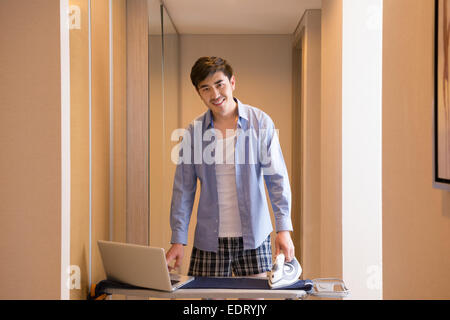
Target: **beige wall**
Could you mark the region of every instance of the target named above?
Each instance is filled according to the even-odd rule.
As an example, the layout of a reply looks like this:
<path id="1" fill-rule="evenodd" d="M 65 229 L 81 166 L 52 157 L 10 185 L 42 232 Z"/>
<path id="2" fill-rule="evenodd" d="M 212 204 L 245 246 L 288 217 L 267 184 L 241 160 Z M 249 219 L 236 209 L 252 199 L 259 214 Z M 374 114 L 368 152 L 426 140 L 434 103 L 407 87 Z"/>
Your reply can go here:
<path id="1" fill-rule="evenodd" d="M 432 152 L 433 132 L 432 128 L 434 29 L 434 2 L 425 0 L 384 0 L 383 81 L 383 227 L 383 298 L 388 299 L 450 299 L 450 278 L 448 273 L 450 269 L 450 192 L 432 189 Z M 426 290 L 419 288 L 418 281 L 424 281 Z"/>
<path id="2" fill-rule="evenodd" d="M 0 230 L 0 299 L 59 299 L 61 291 L 61 113 L 60 28 L 60 0 L 38 1 L 25 1 L 3 0 L 0 4 L 0 41 L 2 48 L 0 52 Z"/>
<path id="3" fill-rule="evenodd" d="M 321 83 L 322 100 L 321 119 L 321 227 L 320 252 L 321 275 L 325 277 L 342 277 L 342 151 L 342 43 L 342 0 L 322 0 L 322 49 L 321 72 L 322 76 Z"/>
<path id="4" fill-rule="evenodd" d="M 220 56 L 228 60 L 234 69 L 236 78 L 236 87 L 235 96 L 243 102 L 262 109 L 270 115 L 279 131 L 281 145 L 289 174 L 291 170 L 291 148 L 292 126 L 291 122 L 292 108 L 292 36 L 288 35 L 180 35 L 180 57 L 181 127 L 185 128 L 193 119 L 207 110 L 192 85 L 189 76 L 192 65 L 200 56 L 213 55 Z M 198 191 L 190 226 L 189 245 L 185 250 L 185 257 L 182 270 L 187 271 L 196 220 L 196 213 L 199 193 Z M 173 176 L 168 178 L 173 184 Z M 170 212 L 166 212 L 167 216 L 167 221 Z"/>
<path id="5" fill-rule="evenodd" d="M 294 44 L 298 51 L 295 51 L 293 65 L 300 64 L 294 68 L 293 87 L 294 98 L 292 124 L 293 135 L 292 150 L 292 173 L 293 177 L 291 184 L 293 193 L 292 210 L 298 214 L 293 216 L 299 220 L 295 222 L 298 227 L 294 232 L 297 244 L 301 238 L 301 247 L 296 250 L 297 255 L 303 268 L 303 279 L 319 278 L 320 274 L 320 213 L 321 203 L 320 198 L 321 192 L 320 185 L 321 181 L 320 164 L 321 138 L 320 140 L 321 126 L 321 70 L 321 10 L 308 10 L 303 17 L 296 31 Z M 299 69 L 301 75 L 294 71 Z"/>

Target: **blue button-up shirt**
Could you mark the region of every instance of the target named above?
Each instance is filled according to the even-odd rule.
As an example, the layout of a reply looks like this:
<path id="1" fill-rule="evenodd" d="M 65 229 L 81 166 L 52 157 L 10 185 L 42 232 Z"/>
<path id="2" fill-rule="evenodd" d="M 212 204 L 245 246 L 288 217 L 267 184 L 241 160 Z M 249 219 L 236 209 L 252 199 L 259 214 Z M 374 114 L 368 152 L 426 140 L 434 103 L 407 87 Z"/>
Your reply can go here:
<path id="1" fill-rule="evenodd" d="M 238 108 L 237 136 L 235 150 L 235 166 L 237 198 L 245 250 L 258 248 L 273 230 L 264 187 L 264 180 L 267 187 L 275 218 L 275 228 L 277 232 L 287 230 L 292 232 L 291 211 L 291 191 L 287 171 L 279 142 L 277 131 L 271 118 L 264 112 L 254 107 L 242 103 L 235 98 Z M 219 210 L 215 163 L 215 147 L 217 133 L 214 126 L 212 114 L 209 110 L 193 121 L 184 132 L 182 141 L 179 145 L 179 157 L 174 179 L 170 218 L 170 223 L 172 231 L 171 243 L 178 243 L 187 244 L 188 236 L 188 227 L 192 211 L 198 180 L 201 188 L 197 214 L 197 223 L 195 231 L 194 246 L 200 250 L 216 252 L 218 248 Z"/>

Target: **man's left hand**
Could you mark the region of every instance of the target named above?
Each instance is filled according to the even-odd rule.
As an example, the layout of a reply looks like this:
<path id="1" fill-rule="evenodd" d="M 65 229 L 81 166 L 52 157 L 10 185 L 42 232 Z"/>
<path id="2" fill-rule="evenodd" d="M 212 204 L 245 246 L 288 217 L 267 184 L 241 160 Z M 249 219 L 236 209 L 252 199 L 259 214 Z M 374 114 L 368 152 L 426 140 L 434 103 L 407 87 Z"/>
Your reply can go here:
<path id="1" fill-rule="evenodd" d="M 289 231 L 279 231 L 277 234 L 275 241 L 276 255 L 277 257 L 282 251 L 284 254 L 287 262 L 290 262 L 295 256 L 295 249 Z"/>

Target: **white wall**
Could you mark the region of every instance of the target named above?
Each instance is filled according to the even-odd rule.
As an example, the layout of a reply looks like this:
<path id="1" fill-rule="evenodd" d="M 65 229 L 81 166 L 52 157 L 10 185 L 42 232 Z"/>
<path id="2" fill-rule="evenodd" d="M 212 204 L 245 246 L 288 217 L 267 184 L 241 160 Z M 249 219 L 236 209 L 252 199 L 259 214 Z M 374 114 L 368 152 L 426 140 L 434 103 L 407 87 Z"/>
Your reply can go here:
<path id="1" fill-rule="evenodd" d="M 381 221 L 382 215 L 381 180 L 381 118 L 382 50 L 382 0 L 343 0 L 342 103 L 342 235 L 343 277 L 352 291 L 352 297 L 358 299 L 382 299 L 381 281 L 382 273 L 382 238 Z"/>

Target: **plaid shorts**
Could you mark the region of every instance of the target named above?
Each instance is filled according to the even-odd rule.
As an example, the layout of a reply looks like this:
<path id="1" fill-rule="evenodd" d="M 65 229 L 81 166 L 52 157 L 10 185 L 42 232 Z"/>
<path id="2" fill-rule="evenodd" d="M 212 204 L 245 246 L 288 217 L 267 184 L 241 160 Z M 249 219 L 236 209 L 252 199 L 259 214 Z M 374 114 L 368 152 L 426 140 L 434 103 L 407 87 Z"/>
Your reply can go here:
<path id="1" fill-rule="evenodd" d="M 214 252 L 204 251 L 193 247 L 189 267 L 188 275 L 194 276 L 217 277 L 231 277 L 233 273 L 236 276 L 248 276 L 270 271 L 272 267 L 272 256 L 270 234 L 257 249 L 244 250 L 243 241 L 243 237 L 229 238 L 219 238 L 219 244 L 218 253 Z"/>

